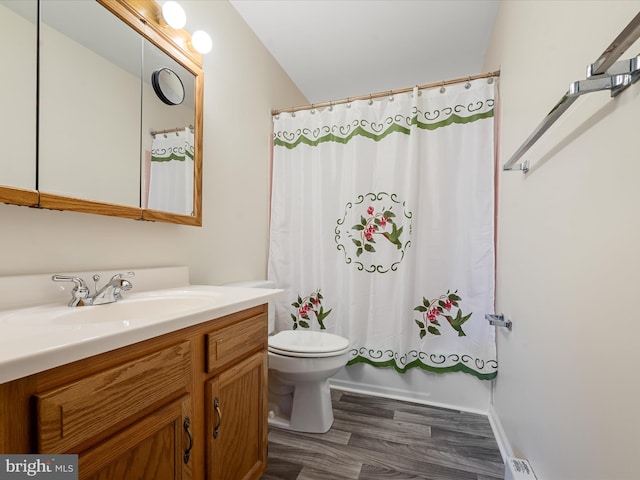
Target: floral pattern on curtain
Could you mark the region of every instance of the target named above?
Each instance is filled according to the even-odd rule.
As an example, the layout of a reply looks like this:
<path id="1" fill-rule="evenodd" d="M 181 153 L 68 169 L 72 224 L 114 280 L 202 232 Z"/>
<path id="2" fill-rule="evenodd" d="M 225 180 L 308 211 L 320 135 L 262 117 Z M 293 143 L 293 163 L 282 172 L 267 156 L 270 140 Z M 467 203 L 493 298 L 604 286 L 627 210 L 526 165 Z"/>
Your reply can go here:
<path id="1" fill-rule="evenodd" d="M 381 100 L 352 102 L 323 109 L 284 113 L 274 118 L 274 154 L 269 263 L 269 275 L 287 294 L 276 302 L 276 326 L 277 330 L 304 328 L 329 331 L 349 338 L 352 348 L 348 365 L 360 363 L 393 368 L 401 374 L 414 367 L 436 373 L 463 371 L 485 380 L 497 376 L 494 330 L 483 316 L 494 311 L 494 159 L 493 128 L 494 84 L 482 79 L 447 87 L 445 94 L 438 89 L 399 94 Z"/>

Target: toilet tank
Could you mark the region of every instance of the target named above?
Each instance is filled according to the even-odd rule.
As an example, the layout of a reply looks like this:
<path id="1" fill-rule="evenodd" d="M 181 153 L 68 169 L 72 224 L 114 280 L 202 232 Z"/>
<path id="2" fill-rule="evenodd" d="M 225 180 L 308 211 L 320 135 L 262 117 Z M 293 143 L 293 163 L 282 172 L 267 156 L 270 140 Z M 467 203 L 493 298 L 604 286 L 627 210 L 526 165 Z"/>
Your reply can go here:
<path id="1" fill-rule="evenodd" d="M 255 288 L 269 288 L 271 289 L 276 288 L 276 283 L 272 280 L 251 280 L 249 281 L 237 282 L 225 285 L 232 287 Z M 275 328 L 275 307 L 272 302 L 268 302 L 268 333 L 270 334 L 274 332 Z"/>

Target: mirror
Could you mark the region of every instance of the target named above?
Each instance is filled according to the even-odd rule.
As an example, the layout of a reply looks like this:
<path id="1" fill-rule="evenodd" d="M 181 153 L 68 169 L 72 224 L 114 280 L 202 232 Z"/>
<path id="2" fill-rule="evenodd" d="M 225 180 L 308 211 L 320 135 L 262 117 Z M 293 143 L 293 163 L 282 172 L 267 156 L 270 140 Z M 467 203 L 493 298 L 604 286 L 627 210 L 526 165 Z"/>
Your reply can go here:
<path id="1" fill-rule="evenodd" d="M 37 6 L 37 0 L 0 0 L 0 55 L 4 75 L 0 75 L 0 113 L 0 142 L 3 153 L 0 157 L 0 184 L 14 189 L 5 188 L 0 193 L 0 200 L 4 201 L 5 196 L 19 195 L 16 189 L 31 190 L 23 194 L 32 197 L 30 201 L 22 199 L 30 205 L 37 201 L 36 182 L 36 112 Z M 20 45 L 20 51 L 16 53 L 16 45 Z"/>
<path id="2" fill-rule="evenodd" d="M 23 129 L 32 136 L 30 141 L 22 141 L 33 147 L 33 152 L 24 154 L 31 164 L 18 181 L 7 165 L 0 164 L 0 202 L 28 204 L 22 197 L 27 188 L 37 189 L 35 206 L 193 225 L 201 225 L 202 72 L 199 55 L 187 49 L 188 32 L 158 26 L 159 6 L 154 0 L 102 0 L 92 1 L 61 0 L 54 2 L 40 1 L 40 73 L 38 147 L 36 155 L 35 94 L 31 101 L 33 121 L 30 128 Z M 12 54 L 2 53 L 3 60 L 24 57 L 15 53 L 16 39 L 1 42 L 12 46 Z M 172 136 L 182 137 L 177 145 L 167 146 L 153 140 Z M 33 3 L 35 16 L 36 0 L 0 0 L 0 5 Z M 16 136 L 16 121 L 2 130 Z M 23 77 L 35 80 L 35 75 L 16 76 L 27 87 Z M 32 43 L 35 47 L 35 26 L 31 26 Z M 173 152 L 165 156 L 155 153 L 164 150 Z M 4 10 L 0 10 L 0 21 L 5 22 Z M 166 174 L 167 165 L 173 172 Z M 20 105 L 30 105 L 25 99 Z"/>
<path id="3" fill-rule="evenodd" d="M 90 1 L 60 0 L 40 2 L 40 60 L 38 189 L 42 192 L 101 202 L 140 207 L 140 173 L 141 103 L 140 99 L 143 38 L 98 3 Z"/>

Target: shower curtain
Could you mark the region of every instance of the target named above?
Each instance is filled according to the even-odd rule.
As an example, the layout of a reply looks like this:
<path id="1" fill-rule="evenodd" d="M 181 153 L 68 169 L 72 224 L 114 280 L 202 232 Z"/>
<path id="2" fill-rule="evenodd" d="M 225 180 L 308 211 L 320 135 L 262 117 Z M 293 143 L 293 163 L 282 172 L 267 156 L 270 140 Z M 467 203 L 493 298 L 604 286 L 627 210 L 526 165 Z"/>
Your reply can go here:
<path id="1" fill-rule="evenodd" d="M 463 371 L 484 380 L 496 377 L 497 369 L 494 329 L 483 316 L 494 311 L 494 138 L 493 133 L 494 79 L 482 79 L 435 89 L 398 94 L 379 100 L 360 100 L 327 108 L 280 114 L 274 118 L 273 172 L 269 261 L 269 278 L 286 291 L 276 303 L 276 328 L 320 330 L 345 336 L 352 343 L 348 365 L 360 363 L 392 368 L 401 374 L 414 367 L 437 373 Z"/>
<path id="2" fill-rule="evenodd" d="M 151 156 L 151 164 L 149 186 L 148 208 L 163 211 L 187 215 L 193 215 L 194 155 L 194 135 L 190 128 L 186 128 L 180 131 L 155 135 L 152 145 Z"/>

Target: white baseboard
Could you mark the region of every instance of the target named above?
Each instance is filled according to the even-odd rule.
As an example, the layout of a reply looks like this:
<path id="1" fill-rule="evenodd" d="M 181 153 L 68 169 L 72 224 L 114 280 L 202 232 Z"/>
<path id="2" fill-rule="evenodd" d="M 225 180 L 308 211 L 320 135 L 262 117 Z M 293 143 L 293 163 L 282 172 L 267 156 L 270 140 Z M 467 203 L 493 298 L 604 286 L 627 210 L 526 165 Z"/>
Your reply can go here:
<path id="1" fill-rule="evenodd" d="M 339 379 L 333 378 L 330 381 L 330 387 L 345 391 L 392 399 L 408 402 L 437 407 L 477 414 L 487 415 L 487 411 L 438 402 L 434 402 L 414 394 L 413 392 L 395 389 L 377 385 L 373 385 L 347 381 Z"/>
<path id="2" fill-rule="evenodd" d="M 499 418 L 495 410 L 493 405 L 489 405 L 488 418 L 491 426 L 503 460 L 506 464 L 506 459 L 513 456 L 513 450 Z"/>

